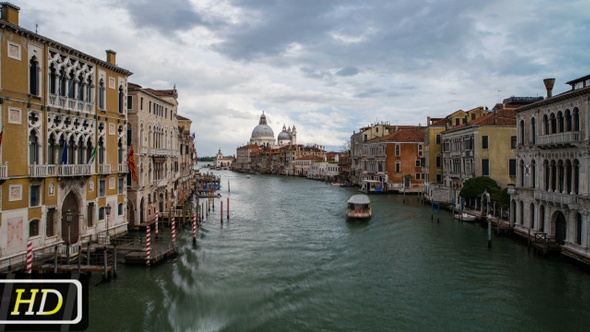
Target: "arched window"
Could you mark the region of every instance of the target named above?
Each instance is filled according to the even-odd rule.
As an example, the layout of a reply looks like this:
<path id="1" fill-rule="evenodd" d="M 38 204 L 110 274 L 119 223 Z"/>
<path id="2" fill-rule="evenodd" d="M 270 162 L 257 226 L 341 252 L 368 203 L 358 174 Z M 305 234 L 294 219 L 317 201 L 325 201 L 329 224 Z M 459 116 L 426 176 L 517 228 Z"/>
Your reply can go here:
<path id="1" fill-rule="evenodd" d="M 545 208 L 542 204 L 539 208 L 539 231 L 544 232 L 545 216 Z"/>
<path id="2" fill-rule="evenodd" d="M 548 191 L 550 190 L 550 168 L 548 160 L 545 160 L 544 163 L 545 182 L 545 190 Z"/>
<path id="3" fill-rule="evenodd" d="M 571 113 L 569 109 L 566 109 L 565 114 L 565 131 L 568 132 L 572 131 L 572 117 Z"/>
<path id="4" fill-rule="evenodd" d="M 105 162 L 105 146 L 102 136 L 99 140 L 98 145 L 98 158 L 99 164 L 104 164 Z"/>
<path id="5" fill-rule="evenodd" d="M 524 136 L 525 138 L 525 125 L 524 120 L 521 120 L 520 123 L 519 133 L 519 137 L 520 145 L 524 145 L 525 143 Z"/>
<path id="6" fill-rule="evenodd" d="M 565 178 L 564 173 L 564 164 L 562 160 L 559 160 L 557 164 L 558 180 L 558 186 L 557 188 L 560 193 L 564 191 L 564 182 Z"/>
<path id="7" fill-rule="evenodd" d="M 95 155 L 93 159 L 93 154 L 97 153 L 96 152 L 94 149 L 91 139 L 90 138 L 87 140 L 86 147 L 86 151 L 88 162 L 89 164 L 92 160 L 92 163 L 96 157 Z"/>
<path id="8" fill-rule="evenodd" d="M 580 245 L 582 241 L 582 217 L 580 213 L 576 213 L 576 244 Z"/>
<path id="9" fill-rule="evenodd" d="M 29 164 L 32 165 L 36 165 L 40 164 L 39 155 L 39 141 L 37 136 L 34 130 L 31 130 L 29 136 Z"/>
<path id="10" fill-rule="evenodd" d="M 401 168 L 400 161 L 396 161 L 395 164 L 395 171 L 396 173 L 400 173 L 401 172 Z"/>
<path id="11" fill-rule="evenodd" d="M 532 144 L 536 144 L 536 121 L 534 117 L 531 120 L 531 140 Z"/>
<path id="12" fill-rule="evenodd" d="M 548 135 L 550 132 L 549 119 L 547 115 L 545 114 L 543 117 L 543 133 L 544 135 Z"/>
<path id="13" fill-rule="evenodd" d="M 54 134 L 51 134 L 48 140 L 48 151 L 47 155 L 48 161 L 47 159 L 48 164 L 52 165 L 56 164 L 55 160 L 56 144 L 55 138 Z"/>
<path id="14" fill-rule="evenodd" d="M 536 188 L 536 161 L 534 160 L 532 160 L 531 167 L 531 186 L 533 189 Z"/>
<path id="15" fill-rule="evenodd" d="M 123 86 L 121 86 L 119 87 L 118 98 L 118 111 L 121 115 L 124 111 L 124 91 Z"/>
<path id="16" fill-rule="evenodd" d="M 30 61 L 29 64 L 29 93 L 32 95 L 38 96 L 39 94 L 40 72 L 39 63 L 36 56 L 33 56 Z"/>
<path id="17" fill-rule="evenodd" d="M 536 225 L 535 224 L 535 208 L 533 203 L 531 203 L 529 208 L 530 218 L 530 228 L 534 230 Z"/>
<path id="18" fill-rule="evenodd" d="M 576 131 L 580 131 L 580 126 L 579 111 L 577 107 L 573 109 L 573 130 Z"/>
<path id="19" fill-rule="evenodd" d="M 560 133 L 564 132 L 564 119 L 563 114 L 560 110 L 557 114 L 558 132 Z"/>
<path id="20" fill-rule="evenodd" d="M 395 146 L 395 156 L 400 156 L 400 146 L 401 145 L 397 144 Z"/>
<path id="21" fill-rule="evenodd" d="M 54 64 L 51 64 L 50 68 L 49 69 L 49 78 L 48 82 L 49 88 L 49 93 L 52 94 L 56 94 L 56 84 L 57 76 L 56 69 Z"/>
<path id="22" fill-rule="evenodd" d="M 524 223 L 524 202 L 522 201 L 521 200 L 519 204 L 520 210 L 519 222 L 522 226 Z"/>
<path id="23" fill-rule="evenodd" d="M 120 138 L 118 141 L 118 164 L 123 164 L 123 146 L 122 141 Z"/>
<path id="24" fill-rule="evenodd" d="M 66 86 L 67 76 L 64 68 L 63 67 L 60 71 L 59 77 L 58 78 L 58 82 L 59 96 L 65 97 L 66 95 Z"/>
<path id="25" fill-rule="evenodd" d="M 75 86 L 75 74 L 73 70 L 72 70 L 69 75 L 68 80 L 68 98 L 73 99 L 75 99 L 75 95 L 76 91 Z"/>
<path id="26" fill-rule="evenodd" d="M 92 95 L 93 83 L 91 78 L 89 78 L 87 82 L 86 89 L 86 102 L 90 103 L 91 101 L 92 103 Z"/>
<path id="27" fill-rule="evenodd" d="M 552 191 L 555 191 L 557 187 L 556 183 L 557 175 L 556 177 L 557 170 L 557 166 L 555 161 L 553 159 L 551 162 L 551 187 L 550 185 Z"/>
<path id="28" fill-rule="evenodd" d="M 520 160 L 519 170 L 520 184 L 521 187 L 524 187 L 525 182 L 524 179 L 525 174 L 524 169 L 524 161 L 522 160 Z"/>
<path id="29" fill-rule="evenodd" d="M 85 164 L 84 155 L 84 144 L 83 139 L 81 136 L 78 140 L 77 145 L 77 164 Z"/>
<path id="30" fill-rule="evenodd" d="M 86 89 L 84 79 L 84 77 L 82 73 L 78 76 L 78 87 L 77 100 L 82 101 L 85 99 L 85 95 Z"/>
<path id="31" fill-rule="evenodd" d="M 575 194 L 579 194 L 579 190 L 580 170 L 580 165 L 578 160 L 574 160 L 573 165 L 573 191 Z"/>
<path id="32" fill-rule="evenodd" d="M 557 133 L 557 121 L 554 113 L 551 113 L 550 118 L 551 126 L 551 130 L 549 134 L 553 134 Z"/>
<path id="33" fill-rule="evenodd" d="M 572 165 L 570 160 L 566 160 L 565 167 L 565 192 L 568 194 L 572 192 L 572 176 L 573 174 L 572 169 Z"/>
<path id="34" fill-rule="evenodd" d="M 99 101 L 99 109 L 104 110 L 105 110 L 105 89 L 104 80 L 101 78 L 99 82 L 99 97 L 98 95 Z"/>

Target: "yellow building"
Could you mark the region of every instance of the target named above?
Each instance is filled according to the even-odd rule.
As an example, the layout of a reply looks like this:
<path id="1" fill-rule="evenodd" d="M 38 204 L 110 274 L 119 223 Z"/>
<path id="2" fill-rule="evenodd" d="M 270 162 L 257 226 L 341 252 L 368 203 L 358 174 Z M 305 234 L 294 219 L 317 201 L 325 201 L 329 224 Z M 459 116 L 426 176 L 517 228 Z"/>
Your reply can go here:
<path id="1" fill-rule="evenodd" d="M 32 241 L 34 250 L 39 253 L 58 244 L 65 251 L 63 244 L 74 244 L 107 240 L 107 228 L 110 236 L 127 231 L 125 204 L 127 167 L 127 116 L 126 112 L 127 80 L 132 73 L 116 65 L 116 52 L 108 50 L 104 61 L 18 26 L 20 8 L 4 1 L 1 5 L 0 50 L 0 127 L 2 138 L 0 148 L 0 189 L 1 197 L 0 218 L 0 268 L 23 257 L 28 241 Z"/>

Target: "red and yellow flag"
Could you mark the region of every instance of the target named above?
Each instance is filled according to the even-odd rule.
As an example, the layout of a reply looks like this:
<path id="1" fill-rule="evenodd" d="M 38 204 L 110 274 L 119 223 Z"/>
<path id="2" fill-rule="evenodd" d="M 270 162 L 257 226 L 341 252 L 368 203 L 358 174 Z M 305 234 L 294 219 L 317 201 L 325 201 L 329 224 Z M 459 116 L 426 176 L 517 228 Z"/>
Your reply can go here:
<path id="1" fill-rule="evenodd" d="M 138 179 L 136 171 L 136 163 L 134 155 L 133 147 L 131 144 L 130 149 L 130 151 L 128 157 L 128 166 L 129 170 L 131 173 L 132 180 L 138 183 Z"/>

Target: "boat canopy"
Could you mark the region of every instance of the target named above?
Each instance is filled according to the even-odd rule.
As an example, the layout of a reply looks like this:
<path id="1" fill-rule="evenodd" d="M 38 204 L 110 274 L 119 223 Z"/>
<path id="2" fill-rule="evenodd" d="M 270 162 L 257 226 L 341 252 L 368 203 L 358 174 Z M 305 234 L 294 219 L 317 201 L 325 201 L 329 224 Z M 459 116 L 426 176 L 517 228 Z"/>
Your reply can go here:
<path id="1" fill-rule="evenodd" d="M 370 200 L 368 196 L 363 194 L 356 194 L 358 195 L 353 195 L 348 201 L 347 203 L 350 204 L 370 204 Z"/>

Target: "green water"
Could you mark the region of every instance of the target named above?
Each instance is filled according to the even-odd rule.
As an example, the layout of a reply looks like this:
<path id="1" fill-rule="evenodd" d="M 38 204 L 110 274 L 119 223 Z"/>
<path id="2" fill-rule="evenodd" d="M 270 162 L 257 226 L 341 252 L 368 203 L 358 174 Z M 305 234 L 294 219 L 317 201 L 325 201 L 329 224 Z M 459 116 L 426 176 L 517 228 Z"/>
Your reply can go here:
<path id="1" fill-rule="evenodd" d="M 93 276 L 90 289 L 90 331 L 457 331 L 586 331 L 590 325 L 590 272 L 560 259 L 543 257 L 528 251 L 526 245 L 510 237 L 494 237 L 491 250 L 487 246 L 487 230 L 478 225 L 453 221 L 449 212 L 441 211 L 439 223 L 436 209 L 433 221 L 430 207 L 420 204 L 416 197 L 391 195 L 372 196 L 374 216 L 368 223 L 349 223 L 344 218 L 346 200 L 358 191 L 354 188 L 342 188 L 302 178 L 242 174 L 219 170 L 222 180 L 222 200 L 230 199 L 230 219 L 220 223 L 219 202 L 201 228 L 197 246 L 193 246 L 191 229 L 180 230 L 178 237 L 179 257 L 155 268 L 122 267 L 115 282 L 97 285 L 101 276 Z M 227 180 L 232 191 L 227 192 Z"/>

